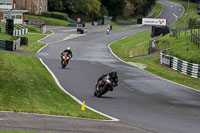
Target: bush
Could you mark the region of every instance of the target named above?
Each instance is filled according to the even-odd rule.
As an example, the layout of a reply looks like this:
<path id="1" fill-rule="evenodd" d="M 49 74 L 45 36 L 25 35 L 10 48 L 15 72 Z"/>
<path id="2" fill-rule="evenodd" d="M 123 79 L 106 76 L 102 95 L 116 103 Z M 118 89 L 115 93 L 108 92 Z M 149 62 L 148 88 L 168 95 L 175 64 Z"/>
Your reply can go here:
<path id="1" fill-rule="evenodd" d="M 45 17 L 50 17 L 63 20 L 67 20 L 68 15 L 66 13 L 56 12 L 43 12 L 41 15 Z"/>
<path id="2" fill-rule="evenodd" d="M 45 17 L 51 17 L 51 13 L 49 12 L 42 12 L 42 14 L 41 15 Z"/>

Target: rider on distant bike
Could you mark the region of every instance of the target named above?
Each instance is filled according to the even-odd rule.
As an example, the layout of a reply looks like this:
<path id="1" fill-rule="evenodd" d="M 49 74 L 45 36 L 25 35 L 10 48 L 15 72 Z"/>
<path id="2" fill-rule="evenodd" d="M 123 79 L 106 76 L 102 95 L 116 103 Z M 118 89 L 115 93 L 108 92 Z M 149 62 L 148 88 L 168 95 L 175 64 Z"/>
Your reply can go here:
<path id="1" fill-rule="evenodd" d="M 70 47 L 67 47 L 67 49 L 63 51 L 60 55 L 61 59 L 65 52 L 69 58 L 72 58 L 72 52 Z"/>
<path id="2" fill-rule="evenodd" d="M 118 85 L 118 79 L 117 72 L 115 70 L 111 70 L 113 71 L 107 74 L 104 74 L 100 77 L 99 78 L 97 82 L 97 83 L 102 80 L 103 80 L 104 77 L 109 76 L 109 80 L 110 80 L 113 86 L 112 88 L 111 86 L 110 91 L 113 91 L 113 87 L 115 87 Z"/>

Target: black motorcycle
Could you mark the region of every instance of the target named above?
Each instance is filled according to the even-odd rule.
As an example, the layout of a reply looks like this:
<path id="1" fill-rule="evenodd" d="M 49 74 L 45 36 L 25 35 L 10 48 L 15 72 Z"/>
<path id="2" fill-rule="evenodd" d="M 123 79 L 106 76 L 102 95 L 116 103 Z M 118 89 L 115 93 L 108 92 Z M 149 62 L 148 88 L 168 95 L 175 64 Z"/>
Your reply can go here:
<path id="1" fill-rule="evenodd" d="M 95 86 L 95 89 L 94 96 L 100 97 L 106 93 L 111 89 L 112 89 L 113 85 L 113 83 L 109 80 L 109 76 L 107 76 L 102 79 L 104 80 L 100 80 Z"/>
<path id="2" fill-rule="evenodd" d="M 111 30 L 107 29 L 107 35 L 111 32 L 109 31 Z"/>
<path id="3" fill-rule="evenodd" d="M 61 62 L 62 68 L 65 68 L 67 66 L 70 59 L 70 58 L 67 54 L 63 54 L 61 58 Z"/>

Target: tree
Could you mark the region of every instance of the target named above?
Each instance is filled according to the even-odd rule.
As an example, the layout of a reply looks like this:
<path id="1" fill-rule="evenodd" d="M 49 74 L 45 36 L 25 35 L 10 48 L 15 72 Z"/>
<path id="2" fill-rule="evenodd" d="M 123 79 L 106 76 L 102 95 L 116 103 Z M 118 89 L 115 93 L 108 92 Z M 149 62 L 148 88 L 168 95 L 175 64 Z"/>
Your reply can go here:
<path id="1" fill-rule="evenodd" d="M 48 10 L 51 11 L 63 11 L 63 6 L 64 8 L 63 1 L 61 0 L 48 0 Z"/>
<path id="2" fill-rule="evenodd" d="M 131 16 L 143 15 L 143 16 L 147 14 L 148 13 L 150 9 L 153 9 L 151 8 L 155 5 L 155 1 L 157 0 L 127 0 L 131 3 L 132 3 L 133 6 L 132 7 L 133 11 Z"/>
<path id="3" fill-rule="evenodd" d="M 123 15 L 123 12 L 127 2 L 126 0 L 101 0 L 102 3 L 106 8 L 109 12 L 109 15 L 114 17 L 117 16 Z"/>

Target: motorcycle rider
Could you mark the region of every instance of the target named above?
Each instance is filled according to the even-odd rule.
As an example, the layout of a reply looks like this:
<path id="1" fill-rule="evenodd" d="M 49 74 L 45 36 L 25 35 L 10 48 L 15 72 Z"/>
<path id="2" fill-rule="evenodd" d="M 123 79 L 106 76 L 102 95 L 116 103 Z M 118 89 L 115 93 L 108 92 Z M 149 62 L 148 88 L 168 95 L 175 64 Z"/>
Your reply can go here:
<path id="1" fill-rule="evenodd" d="M 110 28 L 107 28 L 107 36 L 109 34 L 110 30 Z"/>
<path id="2" fill-rule="evenodd" d="M 72 58 L 72 52 L 70 47 L 67 47 L 67 49 L 63 51 L 60 55 L 60 56 L 62 60 L 62 56 L 64 55 L 65 52 L 70 59 Z"/>
<path id="3" fill-rule="evenodd" d="M 109 80 L 111 81 L 113 86 L 113 87 L 109 88 L 111 89 L 109 90 L 112 91 L 113 91 L 113 88 L 114 86 L 115 88 L 118 84 L 118 79 L 117 72 L 115 70 L 111 70 L 113 71 L 107 74 L 104 74 L 100 77 L 99 78 L 97 82 L 98 83 L 101 79 L 102 81 L 104 77 L 109 76 Z M 97 84 L 96 83 L 96 85 L 97 85 Z"/>

